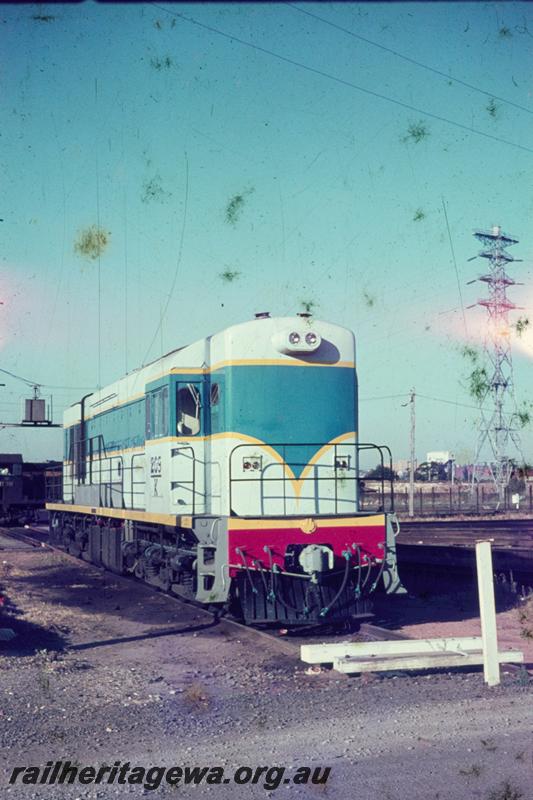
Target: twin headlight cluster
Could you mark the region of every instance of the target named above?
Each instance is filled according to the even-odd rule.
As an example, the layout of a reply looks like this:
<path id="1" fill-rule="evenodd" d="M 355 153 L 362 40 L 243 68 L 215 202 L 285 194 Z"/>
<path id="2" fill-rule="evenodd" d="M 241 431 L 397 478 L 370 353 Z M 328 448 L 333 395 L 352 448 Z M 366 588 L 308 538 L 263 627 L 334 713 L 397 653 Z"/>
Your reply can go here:
<path id="1" fill-rule="evenodd" d="M 291 345 L 296 346 L 305 341 L 306 345 L 312 347 L 316 345 L 318 341 L 318 337 L 316 333 L 312 332 L 305 333 L 305 339 L 301 339 L 303 335 L 296 331 L 292 331 L 289 335 L 289 341 Z"/>
<path id="2" fill-rule="evenodd" d="M 310 353 L 316 351 L 320 346 L 322 340 L 319 334 L 311 330 L 304 331 L 300 330 L 294 330 L 290 331 L 281 331 L 275 334 L 272 340 L 274 345 L 278 351 L 288 354 L 293 353 Z"/>

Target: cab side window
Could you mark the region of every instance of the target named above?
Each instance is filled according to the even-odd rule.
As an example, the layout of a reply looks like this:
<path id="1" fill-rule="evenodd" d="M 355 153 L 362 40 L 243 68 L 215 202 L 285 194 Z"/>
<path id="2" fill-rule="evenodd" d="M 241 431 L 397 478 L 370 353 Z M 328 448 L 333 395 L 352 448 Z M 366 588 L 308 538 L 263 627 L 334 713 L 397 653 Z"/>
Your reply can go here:
<path id="1" fill-rule="evenodd" d="M 146 439 L 160 438 L 168 435 L 169 427 L 168 387 L 166 386 L 146 394 Z"/>

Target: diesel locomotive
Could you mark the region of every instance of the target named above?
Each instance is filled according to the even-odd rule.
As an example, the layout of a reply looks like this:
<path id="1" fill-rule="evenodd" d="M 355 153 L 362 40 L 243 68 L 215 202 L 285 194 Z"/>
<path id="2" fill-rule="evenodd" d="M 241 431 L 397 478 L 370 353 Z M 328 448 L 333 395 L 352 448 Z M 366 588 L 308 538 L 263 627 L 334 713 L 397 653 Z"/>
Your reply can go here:
<path id="1" fill-rule="evenodd" d="M 47 500 L 52 501 L 60 498 L 61 471 L 62 467 L 61 463 L 53 461 L 43 462 L 25 462 L 21 454 L 10 454 L 2 453 L 0 457 L 0 524 L 7 524 L 23 523 L 34 519 L 44 507 Z"/>
<path id="2" fill-rule="evenodd" d="M 317 624 L 350 620 L 369 613 L 369 596 L 378 586 L 392 593 L 403 592 L 397 569 L 395 541 L 398 525 L 393 510 L 391 493 L 382 485 L 371 511 L 364 509 L 359 469 L 361 452 L 374 449 L 383 467 L 390 466 L 389 449 L 358 442 L 357 383 L 354 334 L 349 330 L 302 314 L 279 318 L 265 313 L 174 351 L 83 398 L 64 412 L 63 496 L 60 502 L 49 503 L 51 538 L 74 554 L 120 573 L 129 573 L 161 589 L 207 605 L 232 609 L 248 623 Z"/>

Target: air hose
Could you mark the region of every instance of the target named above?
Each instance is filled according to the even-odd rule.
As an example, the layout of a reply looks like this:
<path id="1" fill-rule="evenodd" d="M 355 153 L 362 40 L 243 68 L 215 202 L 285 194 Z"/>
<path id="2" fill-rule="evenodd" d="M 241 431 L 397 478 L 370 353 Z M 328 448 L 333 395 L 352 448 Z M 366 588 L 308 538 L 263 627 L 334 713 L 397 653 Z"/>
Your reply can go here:
<path id="1" fill-rule="evenodd" d="M 376 577 L 370 588 L 369 593 L 370 594 L 375 590 L 383 573 L 384 567 L 385 567 L 386 555 L 385 546 L 384 550 L 382 562 L 380 568 Z"/>
<path id="2" fill-rule="evenodd" d="M 274 602 L 276 598 L 275 594 L 272 588 L 268 586 L 264 573 L 266 573 L 260 561 L 258 560 L 253 560 L 253 564 L 255 568 L 259 571 L 267 599 L 270 602 Z"/>
<path id="3" fill-rule="evenodd" d="M 348 581 L 349 572 L 350 568 L 350 563 L 351 555 L 349 551 L 344 551 L 342 556 L 346 559 L 344 575 L 339 589 L 334 597 L 329 604 L 330 605 L 324 607 L 320 612 L 319 616 L 324 617 L 334 605 L 343 593 Z"/>
<path id="4" fill-rule="evenodd" d="M 358 568 L 357 572 L 358 576 L 354 594 L 355 594 L 355 599 L 359 600 L 361 596 L 361 577 L 362 573 L 361 554 L 361 549 L 359 545 L 352 545 L 355 549 L 357 557 L 357 562 Z"/>
<path id="5" fill-rule="evenodd" d="M 245 556 L 243 552 L 240 548 L 236 548 L 236 552 L 242 559 L 246 574 L 251 587 L 252 593 L 257 594 L 257 589 L 254 585 L 253 581 L 250 574 L 249 568 L 247 564 Z"/>
<path id="6" fill-rule="evenodd" d="M 274 601 L 278 601 L 286 610 L 291 611 L 296 614 L 302 614 L 301 610 L 287 603 L 283 597 L 281 591 L 276 593 L 276 566 L 273 561 L 272 551 L 266 544 L 263 549 L 269 556 L 272 589 L 271 594 Z"/>
<path id="7" fill-rule="evenodd" d="M 368 582 L 371 572 L 372 566 L 372 562 L 371 558 L 367 556 L 367 569 L 365 577 L 361 587 L 361 592 L 363 592 Z"/>

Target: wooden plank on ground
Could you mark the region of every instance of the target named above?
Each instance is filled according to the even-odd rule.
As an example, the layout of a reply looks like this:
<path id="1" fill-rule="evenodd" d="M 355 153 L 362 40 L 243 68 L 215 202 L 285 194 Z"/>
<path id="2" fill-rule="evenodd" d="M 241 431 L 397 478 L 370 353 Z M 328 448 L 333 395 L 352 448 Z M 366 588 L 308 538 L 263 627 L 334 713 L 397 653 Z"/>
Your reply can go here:
<path id="1" fill-rule="evenodd" d="M 482 650 L 482 637 L 452 637 L 450 638 L 438 638 L 419 640 L 395 640 L 364 642 L 343 642 L 339 643 L 301 646 L 301 660 L 307 663 L 331 663 L 333 659 L 348 656 L 375 657 L 380 656 L 410 654 L 414 652 L 421 654 L 426 653 L 465 652 Z"/>
<path id="2" fill-rule="evenodd" d="M 385 657 L 368 659 L 351 657 L 337 658 L 333 661 L 333 668 L 338 671 L 346 673 L 374 672 L 396 670 L 419 670 L 449 667 L 482 666 L 484 659 L 482 651 L 463 655 L 443 652 L 437 653 L 414 654 L 410 656 Z M 499 663 L 522 663 L 524 659 L 523 653 L 519 651 L 508 650 L 497 653 Z"/>

